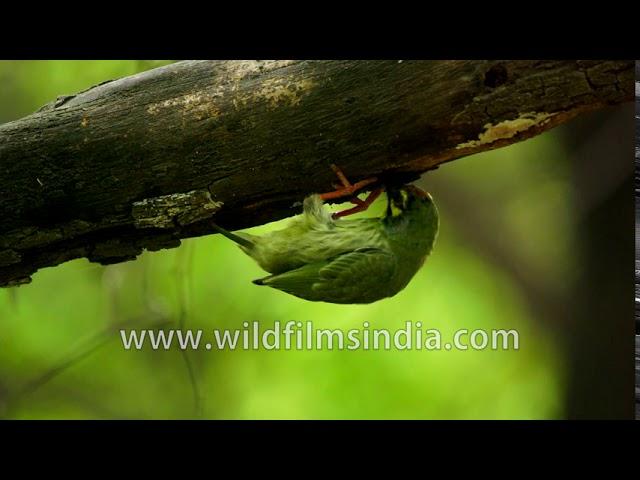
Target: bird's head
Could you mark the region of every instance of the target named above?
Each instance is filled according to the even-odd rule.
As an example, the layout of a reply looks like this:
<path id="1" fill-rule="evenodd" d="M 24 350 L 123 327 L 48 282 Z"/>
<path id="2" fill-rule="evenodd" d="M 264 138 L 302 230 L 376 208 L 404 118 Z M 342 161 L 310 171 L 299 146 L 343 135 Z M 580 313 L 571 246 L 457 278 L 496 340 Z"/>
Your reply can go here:
<path id="1" fill-rule="evenodd" d="M 419 210 L 434 203 L 430 194 L 413 185 L 403 185 L 398 187 L 394 186 L 388 186 L 387 191 L 389 200 L 388 213 L 393 216 L 414 210 Z"/>
<path id="2" fill-rule="evenodd" d="M 404 256 L 415 257 L 418 262 L 422 262 L 433 246 L 439 229 L 439 217 L 437 208 L 430 194 L 412 185 L 401 185 L 396 187 L 387 186 L 388 203 L 387 212 L 382 221 L 387 233 L 387 237 L 396 251 L 402 251 Z"/>
<path id="3" fill-rule="evenodd" d="M 418 242 L 431 242 L 438 229 L 439 223 L 438 211 L 430 194 L 413 185 L 389 186 L 388 184 L 387 189 L 388 200 L 387 211 L 383 221 L 389 230 L 397 233 L 403 232 L 407 235 L 415 234 Z"/>

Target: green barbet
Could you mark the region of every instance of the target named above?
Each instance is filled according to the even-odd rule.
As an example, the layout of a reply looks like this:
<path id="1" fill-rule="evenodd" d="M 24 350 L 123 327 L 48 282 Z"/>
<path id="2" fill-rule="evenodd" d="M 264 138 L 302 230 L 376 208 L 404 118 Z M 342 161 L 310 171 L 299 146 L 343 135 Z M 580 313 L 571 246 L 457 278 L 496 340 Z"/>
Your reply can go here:
<path id="1" fill-rule="evenodd" d="M 386 186 L 388 202 L 385 216 L 381 218 L 344 219 L 340 218 L 366 209 L 382 193 L 382 188 L 375 189 L 365 201 L 354 196 L 358 190 L 377 181 L 374 177 L 351 185 L 339 169 L 332 165 L 342 183 L 342 188 L 325 194 L 312 194 L 304 200 L 302 214 L 293 219 L 288 227 L 260 236 L 240 232 L 232 233 L 214 224 L 215 229 L 233 241 L 271 275 L 254 281 L 258 285 L 265 285 L 307 300 L 343 304 L 365 304 L 393 296 L 403 290 L 421 267 L 434 246 L 439 226 L 438 211 L 430 195 L 413 185 Z M 323 206 L 324 200 L 349 197 L 356 207 L 332 214 Z"/>

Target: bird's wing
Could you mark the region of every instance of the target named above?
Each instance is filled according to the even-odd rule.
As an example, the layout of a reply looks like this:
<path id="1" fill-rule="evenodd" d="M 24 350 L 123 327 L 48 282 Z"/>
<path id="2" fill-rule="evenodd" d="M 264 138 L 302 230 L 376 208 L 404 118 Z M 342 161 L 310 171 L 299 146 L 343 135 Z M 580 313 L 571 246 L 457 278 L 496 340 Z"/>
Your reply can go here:
<path id="1" fill-rule="evenodd" d="M 254 282 L 258 284 L 270 286 L 296 296 L 310 300 L 324 301 L 336 303 L 368 303 L 381 298 L 380 292 L 384 290 L 386 283 L 393 275 L 396 269 L 396 261 L 393 255 L 380 249 L 374 248 L 364 248 L 336 256 L 328 260 L 311 264 L 280 274 L 270 276 Z"/>

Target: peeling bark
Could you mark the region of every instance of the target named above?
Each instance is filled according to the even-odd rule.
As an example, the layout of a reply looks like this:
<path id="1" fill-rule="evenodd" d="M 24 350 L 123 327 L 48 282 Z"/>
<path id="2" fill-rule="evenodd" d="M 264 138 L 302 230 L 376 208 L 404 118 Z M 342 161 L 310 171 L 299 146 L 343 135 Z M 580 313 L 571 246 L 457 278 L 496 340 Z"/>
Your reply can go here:
<path id="1" fill-rule="evenodd" d="M 28 282 L 35 270 L 80 257 L 105 264 L 133 259 L 143 251 L 179 246 L 180 239 L 212 233 L 210 218 L 230 229 L 249 227 L 299 213 L 301 199 L 311 192 L 329 190 L 334 179 L 328 164 L 338 163 L 352 180 L 400 172 L 421 173 L 450 160 L 524 140 L 590 110 L 634 99 L 634 63 L 630 61 L 186 61 L 102 84 L 74 95 L 60 97 L 30 116 L 0 126 L 0 285 L 7 286 Z"/>

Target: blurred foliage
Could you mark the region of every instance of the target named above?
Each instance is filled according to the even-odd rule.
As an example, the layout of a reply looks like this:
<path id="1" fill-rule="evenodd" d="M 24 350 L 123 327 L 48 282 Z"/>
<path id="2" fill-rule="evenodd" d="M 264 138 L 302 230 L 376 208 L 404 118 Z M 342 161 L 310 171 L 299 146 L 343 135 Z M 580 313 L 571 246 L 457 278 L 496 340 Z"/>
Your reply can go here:
<path id="1" fill-rule="evenodd" d="M 78 260 L 38 272 L 30 285 L 0 291 L 0 401 L 8 418 L 432 418 L 437 419 L 562 418 L 566 379 L 563 356 L 551 330 L 530 308 L 527 291 L 512 276 L 513 265 L 538 282 L 560 290 L 574 281 L 576 241 L 572 220 L 573 194 L 562 137 L 551 132 L 526 142 L 443 165 L 420 180 L 441 207 L 441 232 L 433 254 L 409 286 L 396 297 L 365 306 L 345 306 L 307 302 L 249 282 L 265 274 L 230 241 L 215 235 L 186 241 L 177 249 L 144 254 L 136 261 L 105 267 Z M 406 321 L 421 322 L 425 328 L 439 328 L 446 341 L 457 329 L 518 329 L 520 351 L 402 351 L 392 350 L 364 351 L 187 351 L 125 351 L 115 331 L 122 322 L 148 329 L 164 320 L 193 329 L 241 328 L 243 322 L 259 321 L 262 329 L 272 327 L 274 321 L 313 321 L 315 328 L 360 328 L 366 320 L 375 328 L 402 329 Z M 60 94 L 68 94 L 107 80 L 161 64 L 126 61 L 0 62 L 0 120 L 5 121 L 30 113 Z M 488 255 L 474 233 L 462 228 L 473 218 L 476 222 L 475 232 L 497 242 L 503 263 Z M 283 226 L 286 220 L 249 230 L 256 233 Z M 382 199 L 363 216 L 376 214 L 385 206 Z M 465 198 L 469 201 L 454 203 L 450 198 Z"/>

